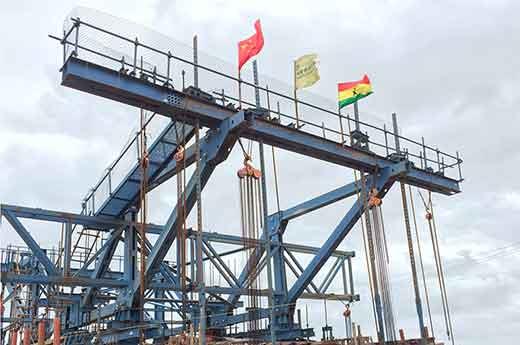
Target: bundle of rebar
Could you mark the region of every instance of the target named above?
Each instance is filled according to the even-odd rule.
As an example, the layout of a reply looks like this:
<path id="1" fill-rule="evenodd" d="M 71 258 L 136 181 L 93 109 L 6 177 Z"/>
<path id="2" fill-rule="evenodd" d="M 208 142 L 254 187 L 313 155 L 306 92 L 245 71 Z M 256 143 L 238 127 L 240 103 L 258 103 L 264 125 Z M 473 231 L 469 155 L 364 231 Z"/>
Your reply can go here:
<path id="1" fill-rule="evenodd" d="M 260 286 L 260 280 L 258 268 L 258 259 L 254 254 L 255 250 L 259 247 L 258 241 L 260 232 L 263 226 L 263 222 L 262 195 L 260 185 L 260 180 L 261 172 L 253 167 L 249 156 L 245 156 L 244 167 L 238 171 L 240 196 L 241 222 L 242 234 L 246 256 L 245 258 L 248 275 L 248 287 L 247 308 L 249 316 L 247 324 L 247 328 L 248 332 L 255 333 L 260 330 L 259 312 L 260 304 L 260 297 L 258 293 Z"/>
<path id="2" fill-rule="evenodd" d="M 393 310 L 389 269 L 389 256 L 387 247 L 385 229 L 381 209 L 381 200 L 373 195 L 369 201 L 369 213 L 372 220 L 371 224 L 374 235 L 375 256 L 378 285 L 381 293 L 383 317 L 386 337 L 386 341 L 395 341 L 396 339 L 395 323 Z"/>

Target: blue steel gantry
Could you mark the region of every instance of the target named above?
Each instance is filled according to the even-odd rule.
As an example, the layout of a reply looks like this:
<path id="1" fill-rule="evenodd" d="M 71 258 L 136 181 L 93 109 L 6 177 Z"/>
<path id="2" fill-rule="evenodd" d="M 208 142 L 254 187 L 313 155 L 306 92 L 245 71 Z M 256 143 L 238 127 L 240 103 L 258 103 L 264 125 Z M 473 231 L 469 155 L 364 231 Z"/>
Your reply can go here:
<path id="1" fill-rule="evenodd" d="M 186 238 L 191 256 L 187 262 L 167 261 L 167 255 L 176 242 L 180 220 L 178 207 L 174 206 L 165 224 L 144 224 L 145 232 L 155 239 L 147 241 L 144 280 L 139 279 L 138 213 L 142 175 L 138 161 L 131 167 L 120 181 L 113 182 L 113 173 L 122 157 L 138 143 L 139 132 L 84 201 L 80 214 L 1 204 L 1 215 L 24 241 L 26 248 L 12 246 L 2 250 L 1 267 L 2 305 L 10 305 L 8 317 L 2 309 L 2 343 L 11 330 L 24 328 L 37 329 L 37 324 L 45 322 L 44 336 L 50 338 L 58 324 L 50 322 L 52 314 L 57 320 L 65 344 L 88 343 L 137 343 L 141 333 L 156 343 L 166 342 L 168 337 L 192 329 L 206 328 L 208 334 L 230 337 L 254 337 L 269 339 L 271 332 L 278 339 L 303 339 L 314 335 L 314 330 L 303 325 L 295 306 L 298 299 L 328 299 L 349 302 L 360 300 L 353 287 L 351 260 L 355 253 L 337 249 L 366 210 L 369 194 L 382 199 L 397 181 L 448 196 L 459 192 L 461 158 L 386 130 L 361 122 L 357 123 L 382 134 L 385 143 L 373 142 L 365 133 L 343 132 L 343 123 L 355 121 L 348 116 L 300 101 L 302 107 L 341 123 L 340 130 L 303 120 L 304 126 L 296 129 L 291 115 L 270 109 L 277 101 L 296 102 L 289 96 L 206 67 L 191 60 L 78 18 L 72 18 L 70 27 L 59 40 L 63 47 L 62 85 L 152 112 L 151 121 L 161 117 L 170 119 L 148 148 L 147 190 L 151 191 L 197 162 L 198 167 L 187 180 L 182 197 L 186 216 L 197 204 L 197 187 L 205 188 L 217 166 L 225 162 L 238 140 L 244 138 L 358 171 L 362 178 L 287 209 L 269 214 L 266 224 L 266 236 L 251 238 L 208 231 L 212 228 L 186 228 Z M 338 201 L 358 197 L 320 247 L 284 242 L 284 234 L 290 221 Z M 41 248 L 33 237 L 39 235 L 22 224 L 22 218 L 63 224 L 63 246 L 57 251 Z M 188 66 L 197 76 L 201 71 L 229 86 L 229 90 L 204 92 L 198 85 L 198 76 L 192 86 L 175 86 L 171 71 L 174 64 Z M 202 285 L 196 280 L 194 252 L 201 250 L 204 263 L 210 263 L 224 280 L 224 284 Z M 90 30 L 105 35 L 128 46 L 128 54 L 99 49 L 80 39 Z M 244 250 L 244 243 L 254 251 L 238 273 L 222 258 Z M 250 282 L 265 272 L 268 263 L 273 265 L 272 290 L 262 288 L 252 291 Z M 243 297 L 252 294 L 271 298 L 272 304 L 253 310 L 244 310 Z M 267 108 L 258 107 L 243 91 L 240 100 L 235 85 L 267 96 Z M 266 320 L 255 334 L 241 332 L 234 326 L 253 320 Z M 341 269 L 345 288 L 342 293 L 331 293 L 327 290 Z M 139 288 L 145 283 L 145 320 L 139 320 Z M 163 70 L 143 64 L 143 55 L 164 61 Z M 323 281 L 318 283 L 315 278 L 329 260 L 333 262 Z M 306 266 L 298 261 L 297 253 L 314 255 Z M 197 127 L 206 132 L 197 145 L 193 143 Z M 181 146 L 184 151 L 183 167 L 175 157 Z M 233 245 L 237 249 L 221 251 L 217 244 Z M 389 144 L 388 137 L 401 141 L 401 147 Z M 184 286 L 179 272 L 190 272 Z M 296 277 L 290 285 L 288 270 Z M 455 178 L 447 176 L 453 170 L 459 173 Z M 104 185 L 107 193 L 98 193 Z M 116 251 L 122 242 L 122 254 Z"/>

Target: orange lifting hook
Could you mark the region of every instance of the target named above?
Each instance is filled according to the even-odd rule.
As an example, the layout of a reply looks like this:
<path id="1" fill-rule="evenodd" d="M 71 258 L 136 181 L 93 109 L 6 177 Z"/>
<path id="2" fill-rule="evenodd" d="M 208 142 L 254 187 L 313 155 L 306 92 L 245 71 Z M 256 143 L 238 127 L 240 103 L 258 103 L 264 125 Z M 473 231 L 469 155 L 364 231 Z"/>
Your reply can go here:
<path id="1" fill-rule="evenodd" d="M 370 197 L 368 202 L 368 206 L 371 208 L 375 206 L 379 206 L 383 203 L 382 202 L 381 198 L 377 197 L 377 189 L 373 188 L 369 194 Z"/>
<path id="2" fill-rule="evenodd" d="M 251 158 L 247 155 L 244 159 L 244 167 L 238 170 L 237 174 L 239 178 L 243 178 L 247 176 L 253 177 L 256 179 L 260 178 L 261 174 L 261 171 L 255 168 L 252 163 Z"/>
<path id="3" fill-rule="evenodd" d="M 181 145 L 180 144 L 177 150 L 177 151 L 174 156 L 174 159 L 178 162 L 182 161 L 184 158 L 184 151 L 185 151 L 183 146 Z"/>
<path id="4" fill-rule="evenodd" d="M 351 313 L 351 311 L 348 305 L 347 304 L 346 308 L 343 313 L 343 316 L 346 318 L 350 317 Z"/>

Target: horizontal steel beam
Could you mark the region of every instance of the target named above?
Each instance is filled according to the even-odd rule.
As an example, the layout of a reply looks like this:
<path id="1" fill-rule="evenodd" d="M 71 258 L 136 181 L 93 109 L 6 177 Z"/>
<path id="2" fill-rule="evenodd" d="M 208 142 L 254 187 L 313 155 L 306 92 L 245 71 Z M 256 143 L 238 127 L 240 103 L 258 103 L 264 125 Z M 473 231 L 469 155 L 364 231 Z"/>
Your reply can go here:
<path id="1" fill-rule="evenodd" d="M 34 239 L 29 232 L 23 225 L 19 220 L 15 214 L 8 210 L 2 209 L 0 216 L 2 215 L 6 218 L 13 228 L 26 244 L 34 254 L 35 256 L 45 269 L 48 274 L 57 274 L 58 272 L 54 264 L 40 247 L 38 243 Z"/>
<path id="2" fill-rule="evenodd" d="M 353 182 L 343 186 L 299 204 L 285 210 L 281 211 L 281 221 L 285 220 L 286 221 L 293 219 L 331 204 L 357 194 L 360 189 L 360 182 Z"/>
<path id="3" fill-rule="evenodd" d="M 142 108 L 173 118 L 182 118 L 187 122 L 194 123 L 198 118 L 202 125 L 213 128 L 218 127 L 221 122 L 233 116 L 237 112 L 204 99 L 192 97 L 182 92 L 177 91 L 92 63 L 70 56 L 63 67 L 62 81 L 63 85 L 123 103 Z M 270 145 L 311 157 L 354 169 L 372 173 L 390 166 L 396 162 L 389 158 L 341 144 L 316 135 L 251 115 L 249 120 L 242 125 L 241 136 Z M 410 162 L 408 171 L 399 178 L 404 182 L 422 188 L 449 195 L 460 192 L 459 182 L 439 174 L 416 168 Z"/>
<path id="4" fill-rule="evenodd" d="M 297 279 L 290 289 L 288 293 L 287 303 L 295 303 L 305 289 L 314 278 L 329 258 L 331 254 L 344 239 L 352 229 L 365 210 L 365 205 L 367 201 L 360 196 L 339 223 L 331 234 L 324 243 L 317 254 L 310 262 L 302 273 Z M 375 188 L 378 192 L 377 196 L 383 198 L 395 181 L 395 176 L 397 176 L 404 170 L 404 161 L 403 164 L 394 163 L 395 166 L 384 169 L 377 176 L 372 175 L 368 176 L 365 188 L 368 189 Z M 369 193 L 362 193 L 366 196 Z"/>
<path id="5" fill-rule="evenodd" d="M 62 68 L 62 85 L 77 89 L 82 91 L 161 114 L 170 117 L 184 120 L 189 123 L 194 124 L 196 119 L 200 120 L 201 125 L 214 128 L 219 126 L 221 122 L 237 112 L 209 101 L 192 97 L 184 93 L 159 85 L 154 84 L 136 77 L 70 56 Z"/>
<path id="6" fill-rule="evenodd" d="M 37 275 L 21 274 L 6 272 L 1 272 L 1 279 L 2 283 L 35 284 L 47 285 L 68 286 L 98 287 L 121 288 L 128 287 L 128 283 L 124 280 L 106 279 L 93 279 L 81 277 L 65 277 L 57 275 Z"/>
<path id="7" fill-rule="evenodd" d="M 242 246 L 246 243 L 252 246 L 259 247 L 265 245 L 265 240 L 261 239 L 257 239 L 247 238 L 240 236 L 225 234 L 214 232 L 203 232 L 202 235 L 203 239 L 212 242 L 227 244 L 238 245 Z M 281 246 L 293 252 L 305 254 L 314 254 L 318 252 L 320 248 L 311 246 L 283 242 Z M 336 250 L 331 255 L 335 257 L 355 257 L 355 251 L 348 251 Z M 190 238 L 196 238 L 197 231 L 190 228 L 189 233 Z"/>
<path id="8" fill-rule="evenodd" d="M 254 140 L 262 140 L 265 144 L 272 145 L 290 151 L 357 170 L 373 173 L 385 168 L 395 165 L 395 161 L 371 152 L 361 150 L 309 133 L 260 118 L 253 118 L 239 135 Z M 398 178 L 406 183 L 435 192 L 450 195 L 460 192 L 459 182 L 455 180 L 442 175 L 417 168 L 409 161 L 406 171 Z"/>
<path id="9" fill-rule="evenodd" d="M 132 225 L 139 226 L 141 223 L 133 223 L 125 221 L 121 219 L 104 216 L 90 216 L 73 213 L 21 206 L 2 204 L 0 206 L 0 210 L 9 212 L 20 218 L 32 219 L 52 222 L 78 224 L 93 229 L 103 231 L 108 231 L 114 228 L 128 226 Z M 147 232 L 154 234 L 160 234 L 162 231 L 162 226 L 150 223 L 146 225 Z"/>
<path id="10" fill-rule="evenodd" d="M 342 301 L 346 301 L 351 302 L 360 300 L 360 298 L 359 294 L 352 295 L 350 294 L 345 294 L 323 293 L 318 293 L 320 294 L 303 292 L 300 297 L 300 299 L 319 300 Z"/>

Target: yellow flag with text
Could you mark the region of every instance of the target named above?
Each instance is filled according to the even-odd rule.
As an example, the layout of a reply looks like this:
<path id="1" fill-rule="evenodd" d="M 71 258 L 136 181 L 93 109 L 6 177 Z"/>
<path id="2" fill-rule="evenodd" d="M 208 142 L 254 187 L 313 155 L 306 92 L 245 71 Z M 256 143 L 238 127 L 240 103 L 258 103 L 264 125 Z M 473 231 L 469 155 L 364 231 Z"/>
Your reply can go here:
<path id="1" fill-rule="evenodd" d="M 314 84 L 320 79 L 318 68 L 318 54 L 307 54 L 297 59 L 294 63 L 294 73 L 295 89 L 300 89 L 312 86 Z"/>

